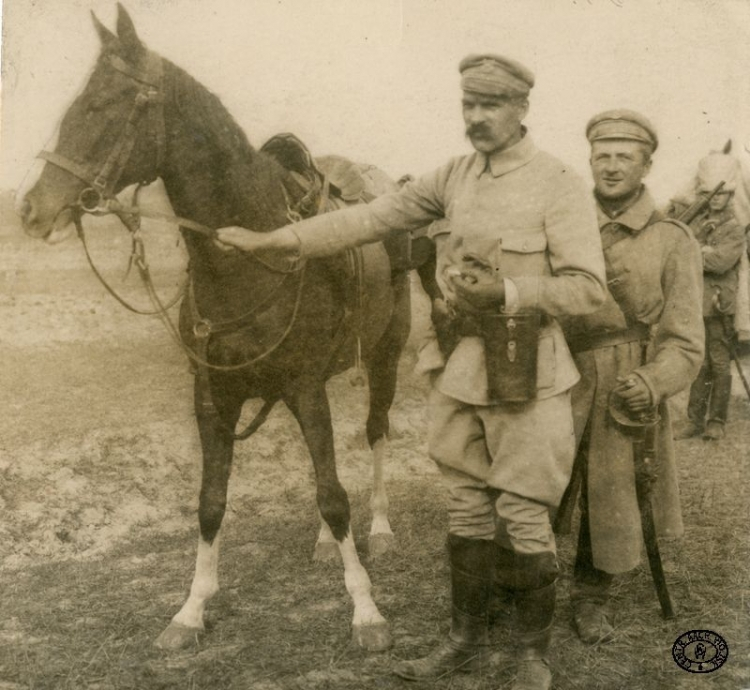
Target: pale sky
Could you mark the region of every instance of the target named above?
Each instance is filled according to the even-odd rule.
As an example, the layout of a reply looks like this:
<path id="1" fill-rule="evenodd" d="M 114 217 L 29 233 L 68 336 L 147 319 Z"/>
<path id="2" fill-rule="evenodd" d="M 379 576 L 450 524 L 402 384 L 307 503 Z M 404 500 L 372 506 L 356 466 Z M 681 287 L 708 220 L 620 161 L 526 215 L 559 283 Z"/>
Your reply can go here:
<path id="1" fill-rule="evenodd" d="M 335 153 L 378 165 L 393 177 L 426 172 L 453 156 L 470 151 L 461 120 L 458 61 L 470 52 L 496 52 L 516 58 L 535 71 L 537 83 L 530 96 L 531 108 L 526 123 L 538 146 L 563 159 L 589 180 L 584 125 L 592 115 L 606 108 L 627 107 L 642 111 L 655 124 L 661 141 L 648 182 L 659 200 L 664 200 L 691 176 L 698 159 L 730 138 L 750 147 L 750 1 L 736 0 L 124 0 L 140 34 L 150 48 L 185 69 L 220 97 L 257 147 L 275 132 L 294 131 L 316 155 Z M 115 28 L 116 4 L 109 0 L 3 0 L 2 130 L 0 144 L 0 188 L 16 188 L 53 131 L 67 105 L 81 88 L 100 47 L 89 13 L 92 9 L 107 27 Z"/>

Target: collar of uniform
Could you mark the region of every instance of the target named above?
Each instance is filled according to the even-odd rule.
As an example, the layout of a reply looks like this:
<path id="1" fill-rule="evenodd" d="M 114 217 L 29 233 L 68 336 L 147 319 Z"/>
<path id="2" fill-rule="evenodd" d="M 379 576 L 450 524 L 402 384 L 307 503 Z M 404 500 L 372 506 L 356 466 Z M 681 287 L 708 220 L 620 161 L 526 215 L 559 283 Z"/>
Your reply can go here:
<path id="1" fill-rule="evenodd" d="M 523 126 L 523 135 L 520 141 L 506 149 L 489 154 L 478 153 L 474 165 L 474 172 L 478 178 L 488 168 L 493 177 L 499 177 L 525 165 L 537 154 L 537 148 Z"/>
<path id="2" fill-rule="evenodd" d="M 616 223 L 627 228 L 633 232 L 637 232 L 645 228 L 656 209 L 653 199 L 647 189 L 644 186 L 641 193 L 633 204 L 615 217 L 611 217 L 604 211 L 599 203 L 597 203 L 597 212 L 599 225 L 600 229 L 610 223 Z"/>

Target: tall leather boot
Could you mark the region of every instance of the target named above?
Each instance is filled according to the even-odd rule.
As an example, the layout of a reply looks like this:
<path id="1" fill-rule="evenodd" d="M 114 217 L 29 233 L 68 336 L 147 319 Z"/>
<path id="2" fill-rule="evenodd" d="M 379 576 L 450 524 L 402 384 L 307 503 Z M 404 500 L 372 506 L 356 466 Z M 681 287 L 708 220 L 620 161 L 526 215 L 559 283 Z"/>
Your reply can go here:
<path id="1" fill-rule="evenodd" d="M 495 555 L 491 593 L 488 608 L 488 616 L 490 626 L 510 620 L 513 611 L 515 592 L 517 585 L 515 573 L 515 555 L 513 551 L 505 548 L 495 541 Z"/>
<path id="2" fill-rule="evenodd" d="M 556 600 L 556 582 L 558 571 L 555 555 L 549 551 L 535 554 L 516 554 L 517 574 L 522 587 L 516 590 L 516 636 L 519 646 L 517 657 L 517 673 L 511 690 L 550 690 L 552 681 L 552 674 L 547 660 Z"/>
<path id="3" fill-rule="evenodd" d="M 399 662 L 393 669 L 395 674 L 408 680 L 432 680 L 455 671 L 469 672 L 477 669 L 487 662 L 489 655 L 487 610 L 492 580 L 492 563 L 494 551 L 494 541 L 469 539 L 451 534 L 448 539 L 451 571 L 452 610 L 451 629 L 447 640 L 426 656 L 419 659 Z"/>
<path id="4" fill-rule="evenodd" d="M 709 440 L 718 440 L 724 437 L 724 428 L 727 418 L 731 394 L 731 386 L 732 378 L 731 373 L 728 375 L 722 375 L 715 378 L 713 385 L 711 396 L 708 420 L 708 424 L 704 433 L 703 438 Z"/>
<path id="5" fill-rule="evenodd" d="M 705 421 L 709 398 L 712 390 L 712 382 L 708 366 L 704 364 L 699 371 L 698 376 L 691 385 L 687 412 L 688 420 L 675 431 L 674 439 L 684 439 L 702 434 L 705 427 Z"/>

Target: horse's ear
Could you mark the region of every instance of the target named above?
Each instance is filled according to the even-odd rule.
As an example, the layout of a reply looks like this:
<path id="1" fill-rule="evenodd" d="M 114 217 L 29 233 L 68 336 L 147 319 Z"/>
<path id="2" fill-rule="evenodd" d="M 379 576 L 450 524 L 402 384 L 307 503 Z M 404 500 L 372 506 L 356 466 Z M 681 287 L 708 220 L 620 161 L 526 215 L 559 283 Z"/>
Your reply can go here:
<path id="1" fill-rule="evenodd" d="M 106 28 L 92 10 L 91 15 L 95 28 L 100 38 L 103 48 L 108 48 L 117 42 L 117 38 L 110 30 Z"/>
<path id="2" fill-rule="evenodd" d="M 127 54 L 133 57 L 137 57 L 145 49 L 137 35 L 133 21 L 125 9 L 119 2 L 117 5 L 118 14 L 117 19 L 117 32 L 120 41 Z"/>
<path id="3" fill-rule="evenodd" d="M 729 154 L 731 150 L 732 145 L 732 141 L 730 138 L 725 145 L 723 149 L 723 153 L 725 154 Z"/>

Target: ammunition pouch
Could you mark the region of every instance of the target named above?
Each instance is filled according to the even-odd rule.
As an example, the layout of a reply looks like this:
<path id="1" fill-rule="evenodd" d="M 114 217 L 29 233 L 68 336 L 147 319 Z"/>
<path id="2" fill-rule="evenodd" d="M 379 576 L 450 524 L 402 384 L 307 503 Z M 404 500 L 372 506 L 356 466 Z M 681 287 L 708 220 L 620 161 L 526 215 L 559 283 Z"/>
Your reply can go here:
<path id="1" fill-rule="evenodd" d="M 537 393 L 537 362 L 539 334 L 543 316 L 538 312 L 520 312 L 509 314 L 483 312 L 478 315 L 479 330 L 484 342 L 488 390 L 488 397 L 494 402 L 524 402 L 534 399 Z"/>

